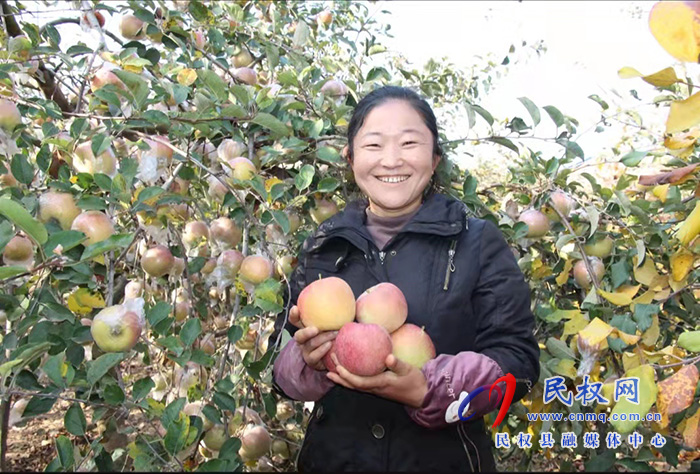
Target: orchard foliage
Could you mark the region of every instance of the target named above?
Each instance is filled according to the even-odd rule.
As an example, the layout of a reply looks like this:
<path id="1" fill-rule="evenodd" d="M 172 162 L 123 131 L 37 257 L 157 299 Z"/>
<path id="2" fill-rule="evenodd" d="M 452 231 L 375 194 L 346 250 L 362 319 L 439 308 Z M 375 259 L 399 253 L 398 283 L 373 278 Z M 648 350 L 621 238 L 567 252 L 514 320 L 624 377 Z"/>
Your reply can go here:
<path id="1" fill-rule="evenodd" d="M 535 456 L 540 431 L 572 432 L 640 431 L 647 441 L 658 430 L 668 439 L 663 449 L 638 448 L 554 450 L 563 471 L 580 455 L 594 469 L 646 467 L 652 460 L 678 464 L 678 454 L 700 447 L 698 400 L 698 233 L 700 229 L 695 143 L 700 115 L 691 80 L 677 78 L 674 67 L 646 77 L 630 67 L 619 71 L 660 89 L 659 107 L 669 107 L 667 129 L 654 150 L 633 150 L 619 157 L 620 174 L 610 186 L 588 171 L 591 158 L 576 142 L 579 122 L 551 105 L 540 106 L 520 97 L 526 115 L 499 122 L 478 103 L 503 64 L 489 63 L 464 72 L 446 62 L 431 61 L 423 70 L 414 69 L 382 43 L 390 28 L 374 19 L 372 2 L 177 1 L 71 2 L 75 12 L 45 24 L 33 24 L 21 4 L 3 0 L 4 33 L 0 64 L 0 315 L 5 328 L 0 346 L 0 386 L 3 420 L 3 471 L 7 454 L 4 443 L 10 423 L 22 426 L 66 401 L 65 430 L 55 441 L 56 456 L 46 470 L 292 470 L 308 416 L 299 405 L 280 399 L 271 389 L 271 363 L 289 335 L 271 339 L 275 317 L 287 315 L 288 277 L 303 239 L 358 193 L 341 153 L 353 105 L 370 90 L 389 83 L 414 87 L 450 117 L 465 116 L 470 126 L 486 123 L 488 136 L 441 137 L 449 157 L 460 143 L 496 147 L 513 160 L 508 181 L 480 189 L 476 178 L 445 160 L 438 169 L 443 189 L 465 202 L 473 214 L 496 222 L 508 239 L 531 285 L 542 358 L 542 378 L 562 374 L 573 389 L 586 376 L 603 383 L 607 396 L 616 377 L 639 376 L 645 390 L 640 406 L 625 404 L 569 407 L 542 403 L 542 384 L 512 408 L 506 430 L 532 432 L 534 449 L 518 453 L 525 464 Z M 660 411 L 661 425 L 561 423 L 553 427 L 526 421 L 525 412 Z M 688 45 L 677 45 L 668 14 L 697 22 L 692 9 L 667 11 L 657 6 L 650 30 L 670 53 L 687 62 Z M 538 137 L 559 146 L 558 154 L 536 149 L 537 126 L 546 119 L 556 124 L 556 137 Z M 92 32 L 96 44 L 70 41 L 69 28 Z M 640 176 L 634 169 L 643 162 L 664 167 L 658 174 Z M 597 97 L 604 123 L 609 104 Z"/>

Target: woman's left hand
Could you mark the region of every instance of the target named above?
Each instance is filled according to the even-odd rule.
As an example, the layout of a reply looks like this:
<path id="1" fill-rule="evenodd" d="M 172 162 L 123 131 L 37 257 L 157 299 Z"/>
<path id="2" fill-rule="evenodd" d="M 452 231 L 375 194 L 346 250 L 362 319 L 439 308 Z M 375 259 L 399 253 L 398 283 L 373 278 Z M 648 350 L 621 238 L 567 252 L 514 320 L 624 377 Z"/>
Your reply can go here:
<path id="1" fill-rule="evenodd" d="M 334 352 L 331 356 L 336 365 L 337 374 L 329 371 L 327 377 L 334 382 L 354 390 L 364 391 L 411 406 L 415 408 L 420 408 L 428 390 L 428 383 L 422 371 L 416 367 L 399 360 L 393 355 L 387 356 L 386 365 L 389 370 L 374 376 L 361 376 L 351 373 L 339 363 Z"/>

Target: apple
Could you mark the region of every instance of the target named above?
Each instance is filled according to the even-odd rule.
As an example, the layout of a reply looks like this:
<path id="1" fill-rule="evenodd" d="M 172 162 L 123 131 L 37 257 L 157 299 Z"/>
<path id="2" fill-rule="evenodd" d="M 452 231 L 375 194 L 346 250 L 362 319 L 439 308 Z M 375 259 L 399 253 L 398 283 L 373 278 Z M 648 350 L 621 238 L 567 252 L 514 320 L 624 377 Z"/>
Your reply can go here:
<path id="1" fill-rule="evenodd" d="M 15 52 L 20 59 L 26 60 L 29 58 L 32 47 L 32 43 L 26 36 L 22 35 L 20 36 L 15 36 L 10 38 L 8 42 L 8 49 L 11 54 Z"/>
<path id="2" fill-rule="evenodd" d="M 185 262 L 183 258 L 178 257 L 174 257 L 173 265 L 169 273 L 173 278 L 177 278 L 181 276 L 184 272 L 185 268 Z"/>
<path id="3" fill-rule="evenodd" d="M 590 289 L 592 282 L 584 261 L 585 260 L 578 260 L 574 266 L 573 270 L 574 278 L 580 287 L 586 290 Z M 605 267 L 601 260 L 597 257 L 589 257 L 589 262 L 598 281 L 605 275 Z"/>
<path id="4" fill-rule="evenodd" d="M 258 412 L 251 408 L 246 406 L 245 409 L 245 421 L 243 418 L 244 407 L 240 406 L 236 410 L 232 418 L 230 418 L 227 428 L 229 436 L 234 437 L 238 437 L 240 429 L 250 424 L 255 425 L 263 425 L 263 421 Z"/>
<path id="5" fill-rule="evenodd" d="M 248 50 L 244 48 L 241 48 L 241 51 L 233 57 L 233 64 L 235 68 L 242 68 L 250 66 L 251 63 L 253 63 L 254 59 Z"/>
<path id="6" fill-rule="evenodd" d="M 275 270 L 277 276 L 282 279 L 284 274 L 288 277 L 292 273 L 298 262 L 298 258 L 294 256 L 289 255 L 285 255 L 277 259 Z"/>
<path id="7" fill-rule="evenodd" d="M 356 318 L 358 322 L 378 324 L 382 326 L 390 333 L 392 333 L 404 324 L 408 315 L 408 306 L 404 295 L 400 289 L 392 283 L 384 282 L 376 285 L 368 289 L 357 298 L 356 307 Z"/>
<path id="8" fill-rule="evenodd" d="M 575 205 L 575 201 L 566 193 L 560 190 L 556 190 L 550 194 L 550 198 L 552 202 L 554 208 L 560 212 L 565 218 L 568 218 Z M 553 217 L 556 222 L 560 220 L 558 213 L 554 213 Z"/>
<path id="9" fill-rule="evenodd" d="M 334 215 L 338 213 L 338 207 L 333 201 L 325 199 L 320 199 L 315 201 L 315 206 L 310 210 L 310 214 L 314 222 L 319 225 L 324 221 Z"/>
<path id="10" fill-rule="evenodd" d="M 288 444 L 284 440 L 280 439 L 275 439 L 272 444 L 271 449 L 273 456 L 278 456 L 282 459 L 285 460 L 290 458 L 290 453 Z"/>
<path id="11" fill-rule="evenodd" d="M 198 344 L 198 348 L 204 352 L 209 355 L 213 355 L 216 351 L 215 335 L 212 333 L 208 333 L 203 338 L 199 340 Z"/>
<path id="12" fill-rule="evenodd" d="M 145 38 L 145 34 L 146 26 L 142 20 L 133 15 L 126 15 L 121 19 L 120 28 L 120 33 L 124 38 L 132 40 L 137 39 L 141 39 Z"/>
<path id="13" fill-rule="evenodd" d="M 206 381 L 206 370 L 200 365 L 190 361 L 186 363 L 184 367 L 178 367 L 174 373 L 174 386 L 177 390 L 175 395 L 178 397 L 187 397 L 188 390 L 195 386 L 200 385 Z"/>
<path id="14" fill-rule="evenodd" d="M 222 201 L 228 192 L 228 188 L 223 183 L 213 176 L 209 176 L 207 180 L 209 186 L 208 191 L 208 195 L 215 200 Z"/>
<path id="15" fill-rule="evenodd" d="M 200 271 L 203 275 L 207 275 L 214 271 L 216 267 L 217 263 L 216 259 L 212 258 L 209 258 L 204 265 Z"/>
<path id="16" fill-rule="evenodd" d="M 241 447 L 239 451 L 239 454 L 244 461 L 248 461 L 258 459 L 269 452 L 272 444 L 272 438 L 266 429 L 260 425 L 248 425 L 240 438 L 241 442 Z"/>
<path id="17" fill-rule="evenodd" d="M 147 150 L 141 150 L 141 154 L 147 154 L 155 156 L 160 160 L 170 164 L 173 156 L 173 149 L 169 146 L 171 143 L 167 136 L 155 135 L 153 140 L 151 139 L 144 139 L 144 142 L 151 148 Z"/>
<path id="18" fill-rule="evenodd" d="M 38 218 L 42 223 L 47 223 L 52 219 L 56 219 L 63 230 L 69 230 L 75 218 L 79 215 L 81 211 L 75 203 L 73 195 L 69 193 L 58 192 L 54 191 L 48 191 L 39 197 L 39 207 Z"/>
<path id="19" fill-rule="evenodd" d="M 330 25 L 333 19 L 333 15 L 330 11 L 326 10 L 320 12 L 317 17 L 317 24 L 320 26 L 324 26 L 326 27 Z"/>
<path id="20" fill-rule="evenodd" d="M 350 322 L 341 327 L 334 341 L 334 350 L 339 363 L 351 373 L 362 376 L 370 376 L 377 375 L 386 369 L 386 357 L 392 353 L 392 338 L 385 328 L 377 324 L 366 324 Z"/>
<path id="21" fill-rule="evenodd" d="M 604 238 L 596 240 L 588 244 L 584 245 L 584 250 L 588 256 L 598 257 L 602 259 L 606 258 L 611 255 L 614 247 L 614 242 L 611 237 L 606 235 Z"/>
<path id="22" fill-rule="evenodd" d="M 331 97 L 340 97 L 344 96 L 348 94 L 348 88 L 343 81 L 332 79 L 324 83 L 320 90 L 322 94 Z"/>
<path id="23" fill-rule="evenodd" d="M 83 173 L 94 174 L 101 173 L 114 178 L 117 173 L 117 166 L 118 162 L 115 154 L 110 146 L 96 158 L 92 152 L 92 141 L 88 141 L 76 146 L 74 153 L 75 155 L 72 164 L 75 170 L 79 173 Z"/>
<path id="24" fill-rule="evenodd" d="M 226 161 L 230 168 L 229 173 L 233 178 L 242 181 L 252 179 L 256 172 L 256 168 L 253 162 L 243 157 L 239 157 Z"/>
<path id="25" fill-rule="evenodd" d="M 127 89 L 126 85 L 122 82 L 120 78 L 109 69 L 105 67 L 102 67 L 95 72 L 91 78 L 91 90 L 93 93 L 100 89 L 106 85 L 111 84 L 120 89 L 125 90 Z"/>
<path id="26" fill-rule="evenodd" d="M 181 322 L 185 320 L 188 316 L 191 308 L 189 301 L 176 301 L 174 309 L 174 317 L 177 322 Z"/>
<path id="27" fill-rule="evenodd" d="M 199 49 L 204 49 L 206 46 L 206 38 L 202 30 L 197 30 L 193 33 L 195 46 Z"/>
<path id="28" fill-rule="evenodd" d="M 28 237 L 17 235 L 12 237 L 3 250 L 3 260 L 6 265 L 31 266 L 34 254 L 34 247 L 32 242 Z"/>
<path id="29" fill-rule="evenodd" d="M 88 237 L 83 243 L 86 247 L 105 240 L 115 233 L 114 225 L 110 217 L 101 211 L 93 210 L 89 211 L 85 211 L 78 215 L 73 221 L 70 229 L 82 232 Z"/>
<path id="30" fill-rule="evenodd" d="M 227 217 L 219 217 L 211 222 L 210 227 L 210 234 L 212 239 L 222 248 L 233 248 L 241 242 L 242 238 L 242 231 L 233 220 Z"/>
<path id="31" fill-rule="evenodd" d="M 256 85 L 258 80 L 257 79 L 257 74 L 255 70 L 251 68 L 247 67 L 242 67 L 233 70 L 233 76 L 239 81 L 248 85 Z"/>
<path id="32" fill-rule="evenodd" d="M 204 403 L 200 400 L 186 404 L 182 412 L 189 416 L 196 416 L 201 418 L 203 422 L 203 427 L 204 431 L 210 430 L 215 424 L 205 416 L 203 412 Z"/>
<path id="33" fill-rule="evenodd" d="M 6 131 L 11 132 L 19 125 L 22 123 L 22 117 L 16 105 L 11 101 L 2 99 L 4 100 L 0 100 L 0 127 Z"/>
<path id="34" fill-rule="evenodd" d="M 140 297 L 143 295 L 144 289 L 143 282 L 139 280 L 133 280 L 129 281 L 125 287 L 125 292 L 124 299 L 132 299 Z"/>
<path id="35" fill-rule="evenodd" d="M 305 327 L 315 326 L 321 331 L 340 330 L 344 325 L 353 321 L 356 314 L 356 303 L 353 291 L 349 284 L 337 277 L 329 277 L 313 281 L 302 290 L 297 301 L 301 320 Z"/>
<path id="36" fill-rule="evenodd" d="M 16 187 L 20 184 L 19 183 L 14 176 L 10 173 L 6 173 L 4 174 L 0 174 L 0 183 L 4 187 Z"/>
<path id="37" fill-rule="evenodd" d="M 528 232 L 525 237 L 534 238 L 543 237 L 550 229 L 550 223 L 545 214 L 535 209 L 530 209 L 522 212 L 518 220 L 527 224 L 528 226 Z"/>
<path id="38" fill-rule="evenodd" d="M 182 237 L 183 243 L 188 251 L 199 246 L 199 245 L 207 242 L 209 238 L 209 229 L 206 223 L 202 221 L 193 221 L 186 224 Z"/>
<path id="39" fill-rule="evenodd" d="M 403 325 L 391 334 L 394 356 L 400 360 L 421 369 L 426 362 L 436 357 L 436 350 L 433 342 L 424 329 L 413 324 L 408 323 Z"/>
<path id="40" fill-rule="evenodd" d="M 232 280 L 238 275 L 245 257 L 242 253 L 236 250 L 226 250 L 220 254 L 217 260 L 217 267 L 221 269 L 220 274 L 227 279 Z"/>
<path id="41" fill-rule="evenodd" d="M 286 212 L 290 225 L 290 227 L 289 234 L 293 234 L 300 228 L 301 224 L 301 219 L 299 215 L 295 212 L 292 210 Z"/>
<path id="42" fill-rule="evenodd" d="M 282 400 L 277 403 L 276 408 L 276 413 L 275 417 L 280 421 L 285 421 L 293 416 L 295 412 L 294 407 L 291 401 L 287 400 Z"/>
<path id="43" fill-rule="evenodd" d="M 140 299 L 130 300 L 121 305 L 115 305 L 102 309 L 94 318 L 90 330 L 94 341 L 103 352 L 123 352 L 131 350 L 137 343 L 142 331 L 144 324 L 143 310 L 144 300 Z"/>
<path id="44" fill-rule="evenodd" d="M 221 424 L 216 424 L 206 431 L 202 441 L 205 447 L 210 450 L 215 451 L 219 451 L 224 444 L 228 437 L 227 438 L 226 428 Z"/>
<path id="45" fill-rule="evenodd" d="M 243 155 L 247 152 L 247 147 L 243 143 L 236 141 L 232 139 L 224 139 L 220 144 L 216 151 L 218 156 L 219 160 L 227 162 L 227 161 Z"/>
<path id="46" fill-rule="evenodd" d="M 273 276 L 273 265 L 267 258 L 257 255 L 245 257 L 242 263 L 239 272 L 242 279 L 252 284 L 256 285 L 261 283 L 269 278 Z"/>
<path id="47" fill-rule="evenodd" d="M 141 267 L 147 274 L 153 277 L 160 277 L 170 272 L 174 264 L 174 257 L 168 247 L 158 244 L 148 249 L 141 258 Z"/>

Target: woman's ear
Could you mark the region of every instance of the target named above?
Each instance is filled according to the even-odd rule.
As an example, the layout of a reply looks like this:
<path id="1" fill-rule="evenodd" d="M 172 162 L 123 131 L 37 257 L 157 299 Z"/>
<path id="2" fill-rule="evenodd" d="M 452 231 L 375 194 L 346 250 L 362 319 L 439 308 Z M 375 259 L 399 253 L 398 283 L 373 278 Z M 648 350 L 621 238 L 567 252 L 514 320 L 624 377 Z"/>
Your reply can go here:
<path id="1" fill-rule="evenodd" d="M 433 172 L 435 171 L 440 162 L 441 158 L 441 156 L 437 154 L 436 153 L 433 157 Z"/>
<path id="2" fill-rule="evenodd" d="M 351 160 L 349 156 L 349 147 L 350 146 L 346 145 L 342 148 L 341 155 L 349 165 L 352 165 Z"/>

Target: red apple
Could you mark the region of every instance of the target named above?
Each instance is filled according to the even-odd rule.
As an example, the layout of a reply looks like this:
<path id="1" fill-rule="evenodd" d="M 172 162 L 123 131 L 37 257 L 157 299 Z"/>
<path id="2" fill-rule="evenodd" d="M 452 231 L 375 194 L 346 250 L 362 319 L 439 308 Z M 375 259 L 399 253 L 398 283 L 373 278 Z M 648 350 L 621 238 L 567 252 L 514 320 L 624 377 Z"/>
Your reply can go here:
<path id="1" fill-rule="evenodd" d="M 134 15 L 126 15 L 121 19 L 120 28 L 120 33 L 124 38 L 132 40 L 137 39 L 141 39 L 145 38 L 145 33 L 146 27 L 145 23 Z"/>
<path id="2" fill-rule="evenodd" d="M 421 369 L 425 363 L 436 356 L 436 349 L 429 335 L 420 327 L 409 323 L 402 326 L 395 331 L 391 335 L 394 356 L 400 360 Z"/>
<path id="3" fill-rule="evenodd" d="M 227 217 L 221 217 L 212 221 L 210 225 L 210 234 L 212 239 L 223 248 L 233 248 L 241 242 L 242 236 L 242 230 L 238 227 L 234 221 Z"/>
<path id="4" fill-rule="evenodd" d="M 206 223 L 202 221 L 193 221 L 186 224 L 182 237 L 183 243 L 188 250 L 197 247 L 202 243 L 208 242 L 209 236 L 209 229 Z"/>
<path id="5" fill-rule="evenodd" d="M 74 219 L 70 230 L 76 230 L 84 233 L 87 238 L 83 243 L 84 246 L 89 246 L 107 239 L 115 233 L 114 225 L 111 219 L 104 212 L 94 210 L 82 212 Z"/>
<path id="6" fill-rule="evenodd" d="M 91 78 L 91 89 L 93 93 L 100 89 L 106 85 L 111 84 L 120 89 L 125 90 L 128 88 L 126 86 L 116 74 L 106 67 L 102 67 L 95 72 Z"/>
<path id="7" fill-rule="evenodd" d="M 528 224 L 528 232 L 525 237 L 532 238 L 536 238 L 544 236 L 550 229 L 550 223 L 545 214 L 535 209 L 530 209 L 523 212 L 519 217 L 519 221 Z"/>
<path id="8" fill-rule="evenodd" d="M 16 105 L 11 101 L 2 99 L 4 100 L 0 100 L 0 127 L 9 132 L 13 131 L 16 127 L 22 123 L 22 117 Z"/>
<path id="9" fill-rule="evenodd" d="M 174 257 L 168 247 L 159 244 L 148 249 L 141 258 L 141 267 L 147 274 L 153 277 L 160 277 L 170 272 L 174 264 Z"/>
<path id="10" fill-rule="evenodd" d="M 257 85 L 257 74 L 255 70 L 251 68 L 247 67 L 242 67 L 234 70 L 233 73 L 234 77 L 240 81 L 248 85 Z"/>
<path id="11" fill-rule="evenodd" d="M 341 327 L 333 345 L 338 362 L 351 373 L 362 376 L 370 376 L 377 375 L 386 369 L 386 357 L 392 353 L 392 340 L 390 334 L 382 326 L 375 324 L 366 324 L 351 322 Z"/>
<path id="12" fill-rule="evenodd" d="M 273 276 L 273 267 L 271 262 L 265 257 L 256 255 L 245 257 L 242 263 L 239 271 L 241 278 L 250 283 L 256 285 L 261 283 L 269 278 Z"/>
<path id="13" fill-rule="evenodd" d="M 356 304 L 352 288 L 343 280 L 337 277 L 329 277 L 317 280 L 306 286 L 301 292 L 297 301 L 297 305 L 300 312 L 300 318 L 305 327 L 315 326 L 321 331 L 337 330 L 354 320 L 356 312 Z"/>
<path id="14" fill-rule="evenodd" d="M 390 333 L 392 333 L 404 324 L 408 315 L 408 309 L 407 302 L 403 293 L 397 286 L 391 283 L 385 282 L 374 286 L 368 289 L 357 298 L 356 307 L 356 318 L 358 322 L 378 324 L 382 326 Z"/>
<path id="15" fill-rule="evenodd" d="M 574 266 L 573 270 L 574 278 L 580 287 L 586 290 L 590 289 L 592 282 L 588 271 L 585 264 L 584 260 L 578 260 Z M 589 262 L 598 281 L 603 278 L 605 271 L 605 267 L 601 260 L 597 257 L 589 257 Z"/>

